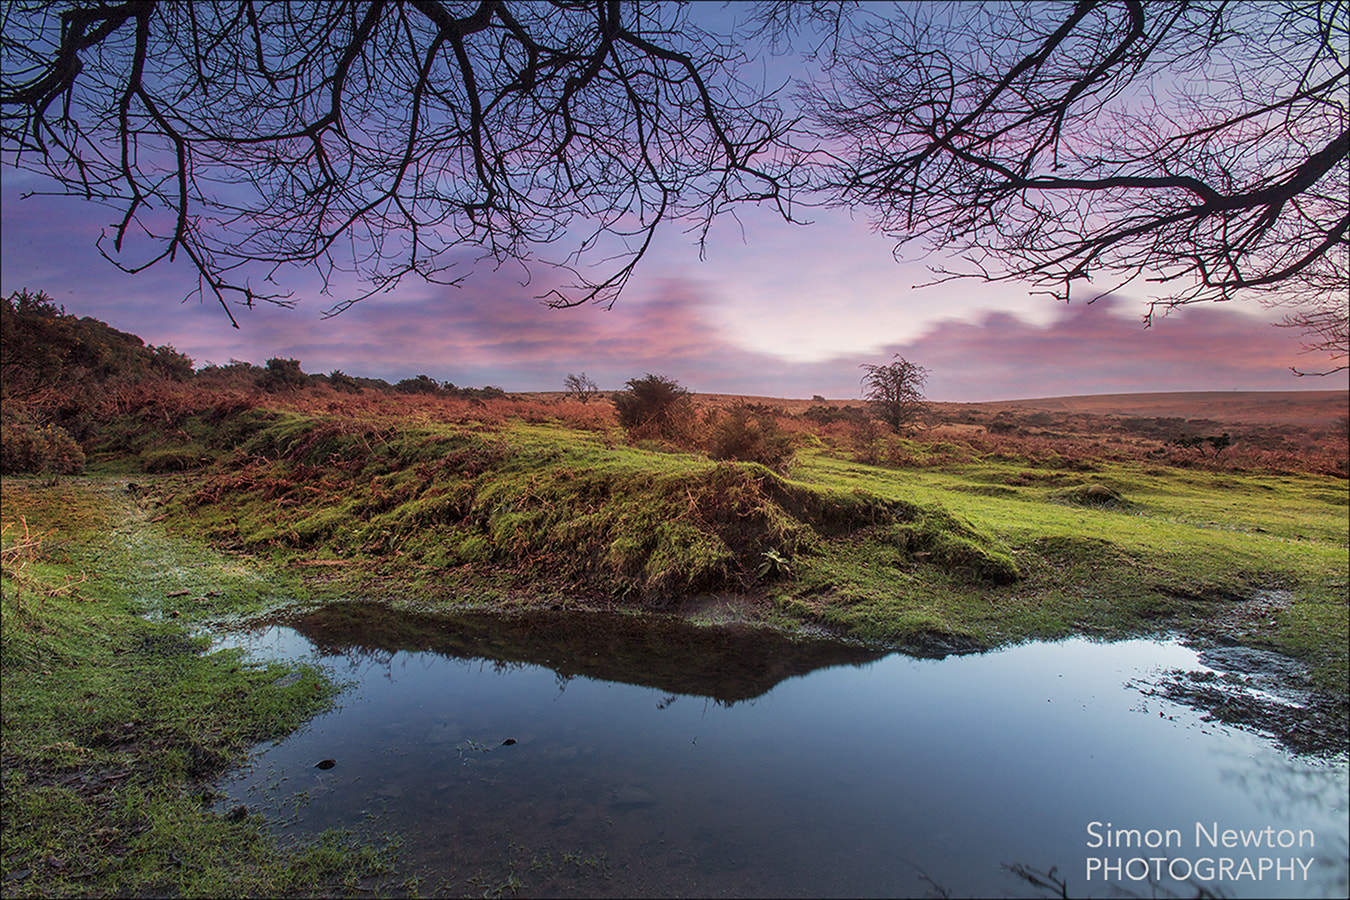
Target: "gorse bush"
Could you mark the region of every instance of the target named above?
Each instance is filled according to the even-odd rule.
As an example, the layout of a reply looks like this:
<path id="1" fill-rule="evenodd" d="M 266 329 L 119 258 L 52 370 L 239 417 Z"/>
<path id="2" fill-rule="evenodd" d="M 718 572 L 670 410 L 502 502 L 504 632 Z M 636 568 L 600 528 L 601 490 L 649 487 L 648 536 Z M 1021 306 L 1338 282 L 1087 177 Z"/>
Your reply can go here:
<path id="1" fill-rule="evenodd" d="M 132 381 L 162 379 L 180 381 L 193 376 L 192 360 L 170 346 L 147 346 L 138 336 L 120 331 L 92 317 L 78 317 L 68 314 L 44 293 L 23 290 L 0 299 L 0 372 L 7 397 L 24 396 L 58 387 L 81 386 L 114 378 Z"/>
<path id="2" fill-rule="evenodd" d="M 67 431 L 59 426 L 39 423 L 16 403 L 6 404 L 0 420 L 0 474 L 45 473 L 56 475 L 77 474 L 83 470 L 86 457 L 81 447 Z"/>
<path id="3" fill-rule="evenodd" d="M 665 376 L 648 373 L 643 378 L 629 380 L 625 391 L 615 393 L 612 399 L 620 425 L 635 439 L 661 439 L 677 443 L 687 443 L 692 439 L 695 421 L 695 411 L 690 393 L 676 381 Z"/>
<path id="4" fill-rule="evenodd" d="M 302 371 L 300 361 L 293 358 L 272 358 L 267 360 L 265 367 L 258 380 L 258 385 L 268 392 L 302 388 L 310 382 L 309 376 Z"/>
<path id="5" fill-rule="evenodd" d="M 708 453 L 712 458 L 720 460 L 733 460 L 758 463 L 783 474 L 790 464 L 794 449 L 791 435 L 781 430 L 774 416 L 762 413 L 757 413 L 741 402 L 729 408 L 727 415 L 718 419 L 713 425 L 708 444 Z"/>
<path id="6" fill-rule="evenodd" d="M 420 374 L 413 378 L 406 378 L 401 380 L 394 385 L 394 391 L 401 393 L 416 393 L 435 394 L 442 390 L 443 386 L 435 380 L 424 374 Z"/>

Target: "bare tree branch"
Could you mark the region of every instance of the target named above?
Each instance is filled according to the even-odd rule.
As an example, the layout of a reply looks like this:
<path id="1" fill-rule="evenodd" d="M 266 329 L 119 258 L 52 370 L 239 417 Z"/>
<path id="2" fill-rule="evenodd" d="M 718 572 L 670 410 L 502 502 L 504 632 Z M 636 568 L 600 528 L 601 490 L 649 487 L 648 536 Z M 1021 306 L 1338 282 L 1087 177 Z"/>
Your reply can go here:
<path id="1" fill-rule="evenodd" d="M 890 13 L 854 17 L 827 79 L 805 91 L 804 102 L 836 149 L 824 184 L 840 205 L 870 209 L 878 228 L 906 245 L 913 241 L 966 258 L 972 270 L 935 269 L 939 276 L 1028 281 L 1067 302 L 1076 283 L 1096 278 L 1154 283 L 1151 310 L 1255 296 L 1270 305 L 1297 309 L 1283 324 L 1305 330 L 1309 350 L 1327 355 L 1329 372 L 1347 368 L 1346 304 L 1350 283 L 1350 55 L 1350 11 L 1345 0 L 1288 0 L 1279 4 L 1122 0 L 1079 0 L 1074 3 L 905 5 Z"/>
<path id="2" fill-rule="evenodd" d="M 406 275 L 453 285 L 477 262 L 552 265 L 572 273 L 573 285 L 547 293 L 550 304 L 613 303 L 664 221 L 682 218 L 703 225 L 735 203 L 772 203 L 787 217 L 800 177 L 788 136 L 792 125 L 772 101 L 737 80 L 743 53 L 692 26 L 679 4 L 625 0 L 330 2 L 108 3 L 80 1 L 6 3 L 0 40 L 0 149 L 5 162 L 50 176 L 57 192 L 76 194 L 120 210 L 110 247 L 99 249 L 129 272 L 184 254 L 200 275 L 200 290 L 222 304 L 293 303 L 291 295 L 270 286 L 291 267 L 317 268 L 324 287 L 350 290 L 346 274 L 370 286 L 337 299 L 330 313 L 398 285 Z"/>

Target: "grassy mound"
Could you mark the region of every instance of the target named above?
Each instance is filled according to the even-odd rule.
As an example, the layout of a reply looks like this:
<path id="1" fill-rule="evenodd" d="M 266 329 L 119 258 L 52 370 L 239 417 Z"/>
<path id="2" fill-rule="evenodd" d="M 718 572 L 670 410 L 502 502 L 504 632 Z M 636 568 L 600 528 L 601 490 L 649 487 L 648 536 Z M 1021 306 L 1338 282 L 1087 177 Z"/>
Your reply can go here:
<path id="1" fill-rule="evenodd" d="M 760 465 L 609 446 L 592 434 L 525 428 L 499 433 L 441 427 L 401 430 L 293 414 L 255 415 L 221 430 L 238 448 L 220 465 L 200 473 L 173 500 L 174 509 L 193 518 L 212 537 L 251 551 L 272 547 L 337 559 L 400 557 L 405 564 L 434 568 L 510 563 L 532 578 L 563 579 L 575 588 L 655 603 L 698 592 L 750 588 L 800 556 L 821 552 L 821 542 L 865 529 L 889 529 L 887 539 L 915 560 L 1000 584 L 1019 577 L 1011 557 L 991 538 L 933 505 L 925 506 L 792 482 Z"/>

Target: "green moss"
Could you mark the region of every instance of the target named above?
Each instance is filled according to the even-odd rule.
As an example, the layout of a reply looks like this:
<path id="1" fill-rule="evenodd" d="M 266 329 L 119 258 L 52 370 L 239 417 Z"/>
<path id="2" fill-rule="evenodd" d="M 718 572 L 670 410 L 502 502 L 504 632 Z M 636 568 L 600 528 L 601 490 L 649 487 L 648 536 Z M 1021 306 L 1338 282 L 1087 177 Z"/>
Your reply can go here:
<path id="1" fill-rule="evenodd" d="M 140 451 L 139 458 L 141 468 L 148 473 L 179 471 L 198 468 L 210 462 L 210 458 L 213 454 L 202 444 L 182 444 L 157 447 Z"/>

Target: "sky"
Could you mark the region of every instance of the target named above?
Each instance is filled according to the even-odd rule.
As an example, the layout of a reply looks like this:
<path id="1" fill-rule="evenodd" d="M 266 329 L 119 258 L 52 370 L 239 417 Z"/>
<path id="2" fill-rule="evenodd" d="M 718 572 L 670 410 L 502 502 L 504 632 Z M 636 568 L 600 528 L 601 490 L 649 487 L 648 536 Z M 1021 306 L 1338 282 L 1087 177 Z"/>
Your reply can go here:
<path id="1" fill-rule="evenodd" d="M 461 386 L 495 385 L 510 391 L 561 390 L 566 375 L 585 372 L 605 391 L 648 373 L 667 375 L 693 391 L 775 397 L 849 399 L 861 396 L 860 364 L 886 364 L 897 354 L 930 370 L 926 395 L 937 401 L 973 401 L 1127 392 L 1346 389 L 1347 375 L 1299 378 L 1290 367 L 1314 368 L 1320 360 L 1302 352 L 1297 331 L 1271 325 L 1278 317 L 1253 302 L 1193 305 L 1143 327 L 1144 295 L 1121 294 L 1066 305 L 1016 284 L 965 281 L 924 288 L 933 259 L 895 259 L 892 240 L 874 233 L 865 218 L 840 211 L 814 210 L 810 226 L 789 225 L 753 207 L 715 222 L 703 257 L 678 222 L 667 225 L 614 307 L 547 308 L 536 298 L 548 288 L 547 273 L 535 272 L 527 285 L 518 270 L 478 271 L 458 288 L 406 280 L 394 293 L 371 298 L 332 318 L 323 316 L 335 300 L 302 279 L 293 310 L 266 305 L 234 311 L 241 328 L 235 330 L 215 300 L 185 299 L 197 279 L 183 263 L 163 264 L 137 275 L 124 274 L 100 257 L 93 242 L 118 219 L 115 211 L 72 198 L 20 195 L 43 186 L 35 175 L 0 167 L 0 293 L 42 290 L 70 314 L 95 317 L 156 345 L 172 345 L 200 366 L 238 359 L 260 364 L 273 357 L 297 358 L 306 372 L 341 372 L 393 381 L 422 374 Z"/>

